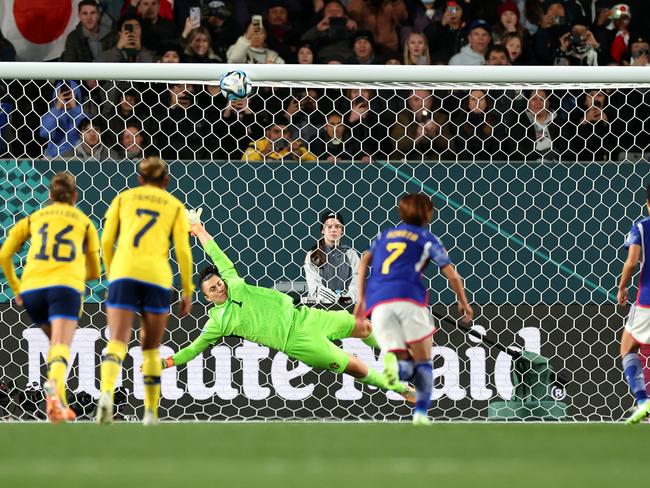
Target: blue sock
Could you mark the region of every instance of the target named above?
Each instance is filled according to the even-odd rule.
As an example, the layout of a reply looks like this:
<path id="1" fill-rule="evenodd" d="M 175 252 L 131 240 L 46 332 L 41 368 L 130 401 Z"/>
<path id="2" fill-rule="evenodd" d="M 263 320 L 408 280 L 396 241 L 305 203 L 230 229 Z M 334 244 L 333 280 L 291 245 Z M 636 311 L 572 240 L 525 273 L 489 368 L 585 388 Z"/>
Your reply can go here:
<path id="1" fill-rule="evenodd" d="M 636 399 L 638 404 L 647 400 L 648 396 L 645 384 L 643 371 L 638 353 L 628 353 L 622 358 L 622 362 L 624 371 L 624 375 L 630 387 L 630 389 Z"/>
<path id="2" fill-rule="evenodd" d="M 414 365 L 412 360 L 398 360 L 399 368 L 399 379 L 402 381 L 406 381 L 410 380 L 414 373 Z"/>
<path id="3" fill-rule="evenodd" d="M 415 412 L 427 415 L 431 402 L 431 397 L 433 385 L 433 370 L 431 362 L 420 362 L 415 364 L 414 369 L 414 379 L 416 390 L 416 399 Z"/>

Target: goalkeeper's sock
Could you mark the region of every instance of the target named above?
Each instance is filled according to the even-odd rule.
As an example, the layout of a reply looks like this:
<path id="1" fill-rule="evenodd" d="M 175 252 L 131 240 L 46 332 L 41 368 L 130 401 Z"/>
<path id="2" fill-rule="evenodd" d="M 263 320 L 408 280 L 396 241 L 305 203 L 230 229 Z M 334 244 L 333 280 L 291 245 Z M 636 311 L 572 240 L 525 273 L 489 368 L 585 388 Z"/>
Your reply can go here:
<path id="1" fill-rule="evenodd" d="M 377 349 L 381 349 L 381 348 L 376 339 L 373 332 L 371 332 L 367 337 L 362 339 L 363 342 L 367 345 L 373 348 Z"/>
<path id="2" fill-rule="evenodd" d="M 143 350 L 143 361 L 142 370 L 144 378 L 144 401 L 145 411 L 152 411 L 157 418 L 158 406 L 160 397 L 162 364 L 160 357 L 159 349 L 150 349 L 148 350 Z"/>
<path id="3" fill-rule="evenodd" d="M 104 393 L 108 392 L 112 400 L 117 378 L 122 368 L 122 363 L 126 355 L 127 345 L 123 342 L 115 340 L 110 340 L 107 345 L 106 353 L 101 364 L 101 392 Z"/>
<path id="4" fill-rule="evenodd" d="M 632 393 L 636 399 L 637 403 L 642 403 L 648 400 L 648 395 L 645 384 L 643 370 L 640 359 L 637 353 L 628 353 L 622 358 L 622 362 L 624 371 L 624 375 L 630 387 Z"/>
<path id="5" fill-rule="evenodd" d="M 416 390 L 416 399 L 415 412 L 427 415 L 431 402 L 431 397 L 433 385 L 433 370 L 431 361 L 419 362 L 414 365 L 414 379 Z"/>
<path id="6" fill-rule="evenodd" d="M 399 372 L 399 379 L 402 381 L 410 381 L 414 373 L 414 364 L 412 360 L 398 360 Z"/>
<path id="7" fill-rule="evenodd" d="M 65 407 L 67 407 L 66 389 L 65 379 L 68 365 L 70 358 L 70 349 L 68 345 L 60 343 L 50 347 L 48 355 L 48 380 L 54 382 L 61 404 Z"/>

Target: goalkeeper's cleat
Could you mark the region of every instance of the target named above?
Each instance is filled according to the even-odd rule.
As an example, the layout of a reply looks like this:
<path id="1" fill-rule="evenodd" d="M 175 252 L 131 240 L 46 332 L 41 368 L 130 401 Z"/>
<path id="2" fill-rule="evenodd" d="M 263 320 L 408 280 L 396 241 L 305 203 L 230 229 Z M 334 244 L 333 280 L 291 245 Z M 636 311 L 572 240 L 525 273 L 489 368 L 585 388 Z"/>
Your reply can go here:
<path id="1" fill-rule="evenodd" d="M 51 423 L 56 424 L 62 421 L 65 422 L 68 418 L 67 409 L 63 405 L 59 397 L 55 380 L 49 380 L 44 383 L 44 388 L 46 395 L 46 414 L 48 419 Z M 77 417 L 76 416 L 72 420 Z"/>
<path id="2" fill-rule="evenodd" d="M 147 426 L 156 425 L 158 424 L 158 417 L 155 412 L 151 409 L 147 409 L 144 414 L 143 421 L 143 425 Z"/>
<path id="3" fill-rule="evenodd" d="M 384 376 L 389 387 L 393 388 L 397 386 L 399 382 L 399 365 L 397 357 L 395 353 L 389 352 L 385 355 L 384 362 Z"/>
<path id="4" fill-rule="evenodd" d="M 412 422 L 413 425 L 429 425 L 431 424 L 431 420 L 426 414 L 419 412 L 414 412 Z"/>
<path id="5" fill-rule="evenodd" d="M 113 423 L 113 400 L 109 392 L 105 392 L 101 394 L 97 407 L 95 420 L 98 425 L 105 425 Z"/>
<path id="6" fill-rule="evenodd" d="M 625 424 L 629 425 L 636 424 L 640 422 L 650 414 L 650 401 L 646 401 L 643 403 L 638 405 L 631 415 L 626 419 Z"/>
<path id="7" fill-rule="evenodd" d="M 416 391 L 415 387 L 410 384 L 407 383 L 403 385 L 405 385 L 406 389 L 401 393 L 400 394 L 405 400 L 407 402 L 411 404 L 415 404 L 416 402 Z"/>

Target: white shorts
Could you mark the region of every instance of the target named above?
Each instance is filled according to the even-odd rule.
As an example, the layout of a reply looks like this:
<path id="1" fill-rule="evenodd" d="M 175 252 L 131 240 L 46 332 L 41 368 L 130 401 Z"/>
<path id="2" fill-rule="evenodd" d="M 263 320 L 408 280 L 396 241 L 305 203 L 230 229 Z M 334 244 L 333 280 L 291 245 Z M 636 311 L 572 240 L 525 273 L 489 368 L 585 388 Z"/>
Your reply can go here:
<path id="1" fill-rule="evenodd" d="M 631 306 L 629 314 L 625 323 L 625 328 L 635 340 L 637 342 L 641 344 L 650 344 L 650 308 L 639 307 L 635 304 Z"/>
<path id="2" fill-rule="evenodd" d="M 378 305 L 373 309 L 371 319 L 374 334 L 383 351 L 400 351 L 407 350 L 409 344 L 420 342 L 435 333 L 437 329 L 427 307 L 420 306 L 410 302 L 398 301 Z"/>

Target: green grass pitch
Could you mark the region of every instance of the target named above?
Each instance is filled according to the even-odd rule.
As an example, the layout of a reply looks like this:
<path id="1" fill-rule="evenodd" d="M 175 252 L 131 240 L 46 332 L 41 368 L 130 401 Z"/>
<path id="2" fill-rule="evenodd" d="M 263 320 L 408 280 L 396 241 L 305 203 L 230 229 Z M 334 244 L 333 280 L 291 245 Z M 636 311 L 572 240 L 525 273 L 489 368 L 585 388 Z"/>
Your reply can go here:
<path id="1" fill-rule="evenodd" d="M 123 423 L 101 428 L 92 424 L 59 425 L 6 423 L 0 425 L 0 487 L 109 487 L 113 488 L 134 487 L 240 487 L 327 488 L 426 487 L 597 487 L 620 488 L 626 480 L 642 486 L 646 476 L 650 425 L 628 426 L 617 424 L 528 424 L 436 423 L 428 428 L 386 423 L 171 423 L 145 428 L 138 424 Z"/>

